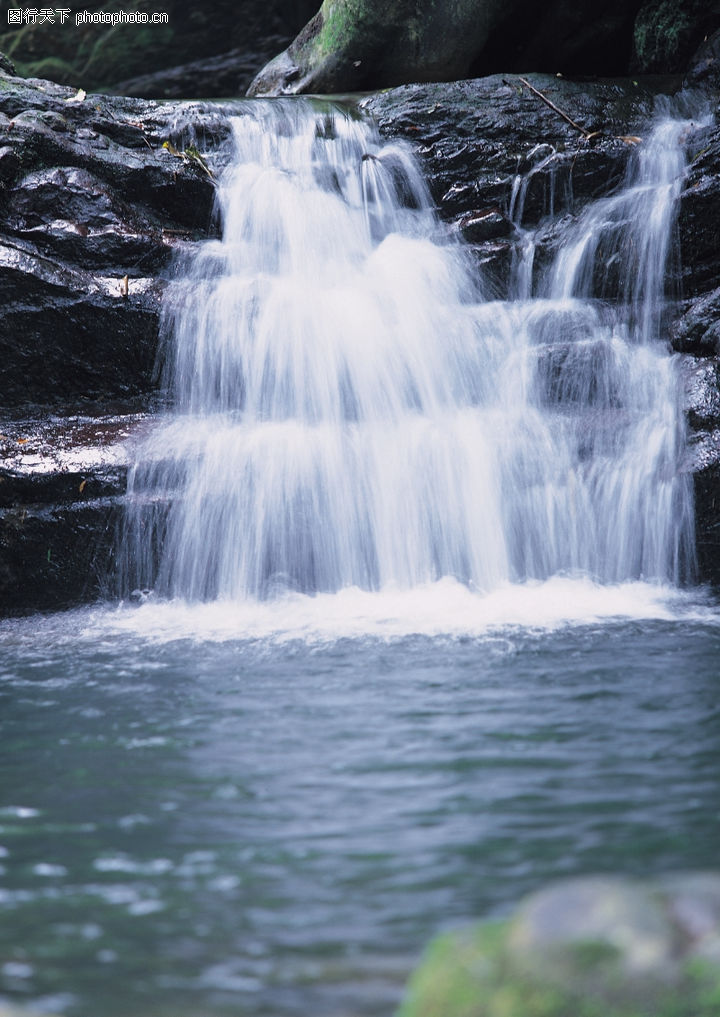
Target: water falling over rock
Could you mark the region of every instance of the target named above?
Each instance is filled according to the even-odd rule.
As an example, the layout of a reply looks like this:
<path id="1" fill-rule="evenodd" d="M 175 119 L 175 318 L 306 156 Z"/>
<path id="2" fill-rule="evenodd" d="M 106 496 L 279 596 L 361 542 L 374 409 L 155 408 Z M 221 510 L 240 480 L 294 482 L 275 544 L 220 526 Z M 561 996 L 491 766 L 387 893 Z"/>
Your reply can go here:
<path id="1" fill-rule="evenodd" d="M 592 205 L 569 232 L 548 275 L 533 291 L 530 235 L 509 290 L 515 301 L 488 301 L 462 247 L 443 232 L 408 148 L 381 144 L 372 127 L 339 111 L 321 112 L 307 102 L 252 103 L 233 123 L 234 154 L 220 185 L 222 239 L 203 244 L 171 290 L 168 302 L 165 374 L 172 410 L 143 447 L 130 479 L 122 573 L 125 588 L 153 587 L 163 596 L 191 599 L 264 598 L 286 592 L 334 592 L 346 587 L 406 589 L 450 576 L 477 592 L 524 580 L 582 574 L 602 583 L 636 579 L 677 583 L 692 570 L 692 506 L 689 479 L 678 469 L 685 436 L 674 364 L 660 338 L 674 210 L 683 172 L 682 123 L 664 121 L 638 150 L 623 190 Z M 521 219 L 521 184 L 515 190 L 514 215 Z"/>

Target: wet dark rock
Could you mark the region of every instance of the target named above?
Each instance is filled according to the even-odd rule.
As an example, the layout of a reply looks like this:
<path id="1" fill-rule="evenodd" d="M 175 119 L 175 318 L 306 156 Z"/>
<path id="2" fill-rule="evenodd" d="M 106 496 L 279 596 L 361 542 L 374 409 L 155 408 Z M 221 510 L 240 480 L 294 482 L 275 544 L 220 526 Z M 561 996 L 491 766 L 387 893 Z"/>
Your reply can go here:
<path id="1" fill-rule="evenodd" d="M 468 245 L 468 249 L 474 265 L 483 281 L 487 298 L 504 299 L 507 293 L 507 282 L 514 258 L 514 247 L 510 241 L 499 239 Z"/>
<path id="2" fill-rule="evenodd" d="M 462 214 L 456 221 L 464 240 L 471 244 L 479 244 L 489 240 L 509 237 L 515 232 L 513 225 L 505 215 L 497 208 L 474 210 Z"/>
<path id="3" fill-rule="evenodd" d="M 112 187 L 87 170 L 74 167 L 53 167 L 28 174 L 19 180 L 8 195 L 5 215 L 8 232 L 33 243 L 44 254 L 51 254 L 76 266 L 96 271 L 117 272 L 120 265 L 129 276 L 141 276 L 157 272 L 168 265 L 173 248 L 165 242 L 161 218 L 148 209 L 144 210 L 120 198 Z"/>
<path id="4" fill-rule="evenodd" d="M 720 361 L 714 358 L 711 359 L 685 356 L 682 362 L 685 393 L 685 407 L 688 417 L 688 423 L 693 430 L 704 430 L 712 428 L 720 422 Z"/>
<path id="5" fill-rule="evenodd" d="M 12 147 L 6 145 L 0 148 L 0 184 L 4 188 L 6 184 L 16 178 L 20 167 L 20 161 L 18 155 Z"/>
<path id="6" fill-rule="evenodd" d="M 120 199 L 148 207 L 166 219 L 168 225 L 207 229 L 213 206 L 212 183 L 193 163 L 181 160 L 162 147 L 162 142 L 174 134 L 172 123 L 167 123 L 165 138 L 161 139 L 142 129 L 141 121 L 132 135 L 133 125 L 129 123 L 127 131 L 119 131 L 117 125 L 111 124 L 107 134 L 96 128 L 88 131 L 85 123 L 78 131 L 72 121 L 58 113 L 58 120 L 48 123 L 49 115 L 32 110 L 21 113 L 6 113 L 5 94 L 0 94 L 0 128 L 3 138 L 17 153 L 21 169 L 27 171 L 58 166 L 86 168 L 115 189 Z M 119 133 L 123 141 L 114 140 Z"/>
<path id="7" fill-rule="evenodd" d="M 706 131 L 698 143 L 699 150 L 693 159 L 683 193 L 679 218 L 679 230 L 682 259 L 682 278 L 684 295 L 688 297 L 703 295 L 720 284 L 720 248 L 717 239 L 720 234 L 720 175 L 717 170 L 720 165 L 720 128 L 713 128 Z"/>
<path id="8" fill-rule="evenodd" d="M 106 593 L 126 483 L 127 455 L 124 444 L 144 423 L 145 418 L 135 415 L 127 417 L 100 417 L 50 418 L 4 424 L 0 441 L 0 616 L 28 614 L 38 610 L 60 610 L 94 600 Z"/>
<path id="9" fill-rule="evenodd" d="M 87 95 L 45 81 L 23 81 L 0 74 L 0 401 L 0 615 L 67 608 L 100 596 L 109 571 L 126 472 L 123 457 L 106 453 L 118 437 L 115 425 L 71 417 L 67 414 L 106 412 L 118 401 L 132 409 L 153 399 L 161 295 L 174 253 L 213 232 L 214 179 L 196 161 L 181 154 L 191 144 L 205 151 L 210 165 L 227 131 L 224 115 L 215 108 L 186 103 L 168 104 Z M 43 414 L 43 425 L 21 423 L 31 413 Z M 64 416 L 47 420 L 50 411 Z"/>
<path id="10" fill-rule="evenodd" d="M 15 303 L 8 305 L 3 312 L 0 333 L 0 384 L 2 388 L 4 409 L 15 414 L 30 407 L 41 406 L 60 408 L 65 404 L 79 405 L 135 396 L 152 390 L 157 341 L 157 306 L 144 300 L 121 302 L 121 298 L 90 294 L 76 299 L 61 297 L 37 301 L 31 306 Z"/>
<path id="11" fill-rule="evenodd" d="M 102 278 L 84 269 L 40 252 L 37 247 L 22 239 L 0 238 L 0 298 L 4 307 L 0 321 L 0 389 L 4 411 L 17 413 L 35 403 L 46 407 L 133 396 L 151 389 L 156 351 L 161 283 L 146 279 L 123 282 L 117 275 Z"/>
<path id="12" fill-rule="evenodd" d="M 685 393 L 685 409 L 690 430 L 686 468 L 693 474 L 695 509 L 697 572 L 700 581 L 720 585 L 720 359 L 713 357 L 683 355 L 681 362 Z"/>
<path id="13" fill-rule="evenodd" d="M 694 300 L 683 302 L 684 312 L 672 323 L 670 333 L 673 348 L 679 352 L 707 356 L 720 355 L 720 287 Z"/>
<path id="14" fill-rule="evenodd" d="M 56 407 L 125 399 L 153 392 L 162 281 L 174 254 L 182 245 L 213 233 L 214 181 L 200 163 L 182 154 L 191 143 L 205 150 L 210 164 L 227 131 L 226 119 L 219 109 L 190 103 L 170 104 L 81 94 L 51 82 L 25 81 L 0 74 L 0 298 L 4 304 L 0 325 L 0 402 L 5 413 L 21 414 L 35 404 Z"/>
<path id="15" fill-rule="evenodd" d="M 80 503 L 44 505 L 24 505 L 16 508 L 0 509 L 0 616 L 12 616 L 65 609 L 96 600 L 104 594 L 120 510 L 117 499 L 102 498 Z"/>
<path id="16" fill-rule="evenodd" d="M 701 440 L 694 445 L 693 451 L 698 460 L 707 459 L 709 464 L 702 466 L 698 463 L 693 473 L 696 520 L 696 547 L 698 575 L 701 581 L 720 587 L 720 429 L 701 436 Z"/>
<path id="17" fill-rule="evenodd" d="M 720 29 L 703 42 L 689 63 L 686 75 L 685 82 L 688 87 L 714 91 L 720 90 Z"/>
<path id="18" fill-rule="evenodd" d="M 633 143 L 623 139 L 638 135 L 645 127 L 654 107 L 653 88 L 628 81 L 579 84 L 551 76 L 532 74 L 526 79 L 594 137 L 589 139 L 541 101 L 516 77 L 504 75 L 446 84 L 410 85 L 371 95 L 360 106 L 374 117 L 383 135 L 408 139 L 417 151 L 442 218 L 460 223 L 461 218 L 493 207 L 506 217 L 510 214 L 513 188 L 525 180 L 521 225 L 530 227 L 552 212 L 575 209 L 613 188 L 621 181 Z"/>

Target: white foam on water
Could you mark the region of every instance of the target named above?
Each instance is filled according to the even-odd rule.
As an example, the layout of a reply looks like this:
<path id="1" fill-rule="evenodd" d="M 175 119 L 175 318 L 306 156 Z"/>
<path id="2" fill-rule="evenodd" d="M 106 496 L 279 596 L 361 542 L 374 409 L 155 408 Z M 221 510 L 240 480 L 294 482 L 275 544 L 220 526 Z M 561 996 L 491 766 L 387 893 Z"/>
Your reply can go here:
<path id="1" fill-rule="evenodd" d="M 403 590 L 393 588 L 374 593 L 354 587 L 332 594 L 288 594 L 266 602 L 251 598 L 200 603 L 154 600 L 142 605 L 106 610 L 85 618 L 85 633 L 93 639 L 99 628 L 109 636 L 127 633 L 157 644 L 183 640 L 220 642 L 229 640 L 278 644 L 301 640 L 309 645 L 332 643 L 342 639 L 395 641 L 412 635 L 457 639 L 490 637 L 501 631 L 521 627 L 541 634 L 569 627 L 632 621 L 693 621 L 720 625 L 718 607 L 704 601 L 697 594 L 681 593 L 671 587 L 635 582 L 604 586 L 583 578 L 556 577 L 543 582 L 507 583 L 487 595 L 471 591 L 463 584 L 449 578 Z"/>

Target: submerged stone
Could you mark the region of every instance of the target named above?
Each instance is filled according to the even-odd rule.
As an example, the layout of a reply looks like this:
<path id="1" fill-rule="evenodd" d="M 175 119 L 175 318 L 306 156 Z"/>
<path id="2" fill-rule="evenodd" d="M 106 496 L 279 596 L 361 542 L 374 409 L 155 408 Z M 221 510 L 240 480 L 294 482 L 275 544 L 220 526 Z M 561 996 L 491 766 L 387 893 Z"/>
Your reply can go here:
<path id="1" fill-rule="evenodd" d="M 720 922 L 720 874 L 692 873 L 645 882 L 622 877 L 587 877 L 558 882 L 525 899 L 506 921 L 483 922 L 469 928 L 443 934 L 431 943 L 410 982 L 398 1017 L 643 1017 L 717 1017 L 720 1005 L 720 955 L 716 951 Z"/>

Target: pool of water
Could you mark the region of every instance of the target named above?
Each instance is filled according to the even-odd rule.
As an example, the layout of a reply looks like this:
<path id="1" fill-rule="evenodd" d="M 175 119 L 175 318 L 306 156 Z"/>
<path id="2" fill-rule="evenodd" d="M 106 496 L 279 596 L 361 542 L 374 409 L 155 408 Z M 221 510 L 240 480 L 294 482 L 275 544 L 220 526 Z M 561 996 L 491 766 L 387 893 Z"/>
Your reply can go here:
<path id="1" fill-rule="evenodd" d="M 509 908 L 519 895 L 554 877 L 601 871 L 644 874 L 674 869 L 716 867 L 720 822 L 720 614 L 709 595 L 680 595 L 639 584 L 601 589 L 579 581 L 559 580 L 479 597 L 449 582 L 411 593 L 292 597 L 270 604 L 112 606 L 0 624 L 0 763 L 3 779 L 0 819 L 0 996 L 78 1017 L 244 1015 L 251 1017 L 366 1017 L 392 1014 L 408 971 L 428 937 L 445 926 Z"/>

